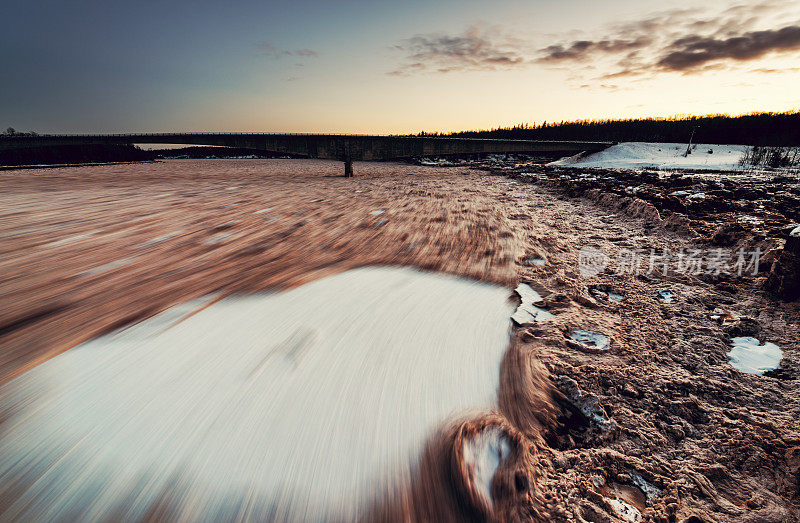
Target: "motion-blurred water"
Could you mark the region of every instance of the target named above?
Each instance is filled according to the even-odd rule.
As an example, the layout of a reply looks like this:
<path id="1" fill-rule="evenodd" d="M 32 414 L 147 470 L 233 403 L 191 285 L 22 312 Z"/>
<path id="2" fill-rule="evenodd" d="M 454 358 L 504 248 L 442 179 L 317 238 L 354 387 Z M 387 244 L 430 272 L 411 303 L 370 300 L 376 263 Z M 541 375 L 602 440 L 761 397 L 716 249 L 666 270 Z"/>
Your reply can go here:
<path id="1" fill-rule="evenodd" d="M 42 364 L 0 388 L 0 520 L 137 519 L 155 515 L 205 520 L 232 519 L 351 519 L 369 504 L 405 482 L 429 434 L 453 415 L 474 408 L 489 409 L 496 401 L 499 365 L 509 341 L 509 316 L 512 311 L 508 289 L 409 269 L 372 267 L 353 270 L 282 293 L 227 299 L 202 309 L 202 303 L 189 303 L 115 334 L 95 339 Z"/>

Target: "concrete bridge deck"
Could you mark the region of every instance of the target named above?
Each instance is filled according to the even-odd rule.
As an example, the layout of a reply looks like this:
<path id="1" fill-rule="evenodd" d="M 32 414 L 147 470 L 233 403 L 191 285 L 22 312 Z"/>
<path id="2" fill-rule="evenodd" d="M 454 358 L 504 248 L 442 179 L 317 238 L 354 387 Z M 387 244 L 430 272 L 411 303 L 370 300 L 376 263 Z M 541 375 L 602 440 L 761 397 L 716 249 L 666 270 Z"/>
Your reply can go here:
<path id="1" fill-rule="evenodd" d="M 559 153 L 564 155 L 603 150 L 614 143 L 608 142 L 509 140 L 497 139 L 363 135 L 306 134 L 233 133 L 146 133 L 140 134 L 29 135 L 12 135 L 0 136 L 0 150 L 36 147 L 49 147 L 74 145 L 156 143 L 221 146 L 252 149 L 317 158 L 345 161 L 345 176 L 352 175 L 352 161 L 377 161 L 415 157 L 491 153 Z"/>

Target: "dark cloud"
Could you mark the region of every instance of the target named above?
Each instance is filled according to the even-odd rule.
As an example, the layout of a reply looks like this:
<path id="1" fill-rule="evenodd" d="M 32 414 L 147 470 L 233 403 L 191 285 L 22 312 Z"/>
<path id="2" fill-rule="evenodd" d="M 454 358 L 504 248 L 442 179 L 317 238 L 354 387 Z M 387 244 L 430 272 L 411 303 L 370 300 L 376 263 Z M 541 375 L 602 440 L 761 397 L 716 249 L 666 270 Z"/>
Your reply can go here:
<path id="1" fill-rule="evenodd" d="M 309 58 L 316 58 L 320 54 L 312 49 L 305 48 L 292 50 L 279 48 L 270 42 L 260 42 L 255 45 L 259 54 L 276 59 L 280 59 L 284 57 Z"/>
<path id="2" fill-rule="evenodd" d="M 619 39 L 607 39 L 595 41 L 585 40 L 581 40 L 575 41 L 567 45 L 552 45 L 543 49 L 539 61 L 546 62 L 551 62 L 567 60 L 576 60 L 580 61 L 592 59 L 592 55 L 596 53 L 619 53 L 643 48 L 649 45 L 651 41 L 650 37 L 641 36 L 631 40 Z"/>
<path id="3" fill-rule="evenodd" d="M 434 34 L 413 36 L 392 48 L 406 53 L 406 64 L 387 74 L 402 76 L 429 71 L 444 73 L 453 71 L 476 70 L 490 70 L 525 65 L 528 61 L 524 54 L 523 45 L 520 41 L 501 35 L 495 31 L 482 30 L 476 27 L 470 27 L 461 35 Z"/>
<path id="4" fill-rule="evenodd" d="M 746 33 L 742 35 L 722 39 L 711 37 L 689 36 L 676 40 L 665 50 L 666 54 L 655 64 L 662 69 L 674 71 L 684 71 L 694 69 L 709 62 L 728 59 L 738 61 L 747 61 L 756 59 L 772 52 L 793 51 L 800 50 L 800 26 L 794 25 L 775 30 L 755 31 Z"/>
<path id="5" fill-rule="evenodd" d="M 684 74 L 698 74 L 706 71 L 730 68 L 737 62 L 756 60 L 772 53 L 788 53 L 800 51 L 800 23 L 790 24 L 774 29 L 762 29 L 770 25 L 769 20 L 780 19 L 784 9 L 793 5 L 785 0 L 766 0 L 758 3 L 736 5 L 719 12 L 710 14 L 698 9 L 677 9 L 655 14 L 642 19 L 611 26 L 602 38 L 588 38 L 553 44 L 539 49 L 536 61 L 553 66 L 563 65 L 588 74 L 600 63 L 604 63 L 609 71 L 596 79 L 605 80 L 629 76 L 645 76 L 663 72 L 680 72 Z"/>
<path id="6" fill-rule="evenodd" d="M 491 30 L 472 27 L 457 35 L 439 33 L 414 36 L 393 47 L 405 54 L 405 62 L 389 75 L 405 76 L 426 72 L 443 73 L 456 71 L 504 69 L 522 67 L 537 63 L 569 71 L 572 75 L 603 82 L 626 77 L 645 79 L 659 73 L 678 72 L 685 74 L 701 74 L 708 71 L 734 68 L 737 62 L 753 61 L 773 53 L 785 54 L 800 51 L 800 22 L 792 23 L 798 14 L 796 0 L 764 0 L 760 2 L 734 5 L 714 12 L 702 7 L 674 9 L 652 14 L 637 20 L 612 24 L 601 34 L 555 42 L 543 47 Z M 787 21 L 774 28 L 781 19 Z"/>

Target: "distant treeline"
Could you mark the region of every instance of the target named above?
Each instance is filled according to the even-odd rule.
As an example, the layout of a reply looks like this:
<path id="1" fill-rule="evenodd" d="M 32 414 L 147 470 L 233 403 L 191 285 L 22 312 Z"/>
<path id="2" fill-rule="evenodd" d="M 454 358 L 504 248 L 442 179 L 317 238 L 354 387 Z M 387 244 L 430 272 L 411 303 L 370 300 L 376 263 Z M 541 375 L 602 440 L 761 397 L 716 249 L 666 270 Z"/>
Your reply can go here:
<path id="1" fill-rule="evenodd" d="M 145 150 L 130 144 L 90 144 L 86 145 L 76 145 L 37 147 L 4 150 L 0 150 L 0 167 L 39 165 L 77 164 L 119 162 L 150 161 L 165 158 L 228 158 L 233 157 L 276 158 L 286 157 L 286 154 L 240 148 L 212 147 L 191 147 L 156 150 Z"/>
<path id="2" fill-rule="evenodd" d="M 698 143 L 785 146 L 800 146 L 800 111 L 778 113 L 756 113 L 740 116 L 718 115 L 640 119 L 567 121 L 536 124 L 525 124 L 488 130 L 475 130 L 452 133 L 419 133 L 419 136 L 440 136 L 544 140 L 559 140 L 668 142 L 687 143 L 694 130 L 694 142 Z"/>
<path id="3" fill-rule="evenodd" d="M 270 159 L 275 158 L 284 158 L 292 156 L 284 153 L 276 153 L 262 150 L 258 150 L 243 148 L 223 147 L 205 146 L 192 146 L 190 147 L 185 147 L 169 149 L 153 150 L 157 158 L 183 158 L 194 159 L 217 158 L 235 158 L 250 157 Z M 297 154 L 292 157 L 299 157 Z"/>
<path id="4" fill-rule="evenodd" d="M 92 144 L 90 145 L 75 145 L 44 147 L 35 147 L 6 150 L 0 150 L 0 166 L 68 164 L 144 161 L 156 159 L 156 154 L 151 151 L 144 151 L 132 145 L 112 145 Z"/>

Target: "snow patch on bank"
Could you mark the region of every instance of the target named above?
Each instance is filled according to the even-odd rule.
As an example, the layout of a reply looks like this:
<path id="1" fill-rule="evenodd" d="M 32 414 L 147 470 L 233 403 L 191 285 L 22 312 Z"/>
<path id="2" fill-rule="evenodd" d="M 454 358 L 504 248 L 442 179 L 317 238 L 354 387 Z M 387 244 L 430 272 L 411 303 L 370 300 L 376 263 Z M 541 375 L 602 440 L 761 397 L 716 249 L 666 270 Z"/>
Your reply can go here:
<path id="1" fill-rule="evenodd" d="M 6 506 L 7 519 L 52 520 L 75 514 L 86 519 L 142 519 L 166 493 L 187 519 L 352 520 L 374 497 L 393 492 L 410 473 L 428 436 L 445 420 L 466 410 L 491 408 L 496 402 L 500 363 L 509 342 L 511 308 L 505 288 L 407 269 L 373 267 L 349 271 L 281 293 L 224 299 L 205 308 L 179 307 L 122 331 L 87 342 L 36 367 L 0 388 L 0 412 L 7 413 L 0 442 L 0 483 L 21 495 Z M 491 432 L 471 445 L 481 485 L 488 489 L 498 461 L 505 455 L 504 442 Z"/>
<path id="2" fill-rule="evenodd" d="M 499 465 L 510 452 L 510 446 L 503 433 L 499 427 L 489 427 L 474 437 L 466 440 L 463 449 L 464 462 L 471 471 L 471 480 L 477 491 L 490 507 L 492 506 L 491 485 L 496 471 Z"/>
<path id="3" fill-rule="evenodd" d="M 602 151 L 584 156 L 578 155 L 561 159 L 547 165 L 571 167 L 623 169 L 648 169 L 669 170 L 676 169 L 729 171 L 744 170 L 739 164 L 749 146 L 741 145 L 721 145 L 699 144 L 692 146 L 691 154 L 684 157 L 688 144 L 668 143 L 623 142 Z"/>

